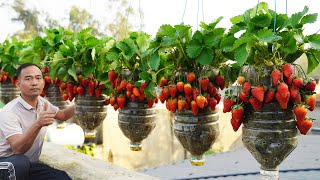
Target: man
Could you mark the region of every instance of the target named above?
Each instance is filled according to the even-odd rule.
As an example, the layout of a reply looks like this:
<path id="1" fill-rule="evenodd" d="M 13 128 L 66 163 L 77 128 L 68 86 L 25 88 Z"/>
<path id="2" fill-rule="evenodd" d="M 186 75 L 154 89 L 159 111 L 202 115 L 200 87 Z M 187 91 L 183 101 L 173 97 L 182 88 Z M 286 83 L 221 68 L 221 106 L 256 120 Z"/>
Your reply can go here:
<path id="1" fill-rule="evenodd" d="M 5 105 L 0 113 L 0 162 L 10 162 L 14 165 L 14 170 L 13 172 L 17 180 L 24 179 L 36 180 L 41 179 L 55 179 L 59 180 L 66 179 L 70 179 L 66 173 L 62 171 L 54 169 L 38 162 L 39 160 L 46 131 L 46 127 L 54 122 L 54 119 L 63 120 L 67 120 L 75 114 L 75 109 L 73 105 L 63 110 L 61 110 L 40 96 L 45 84 L 42 73 L 39 67 L 32 63 L 24 63 L 18 68 L 16 73 L 17 79 L 16 85 L 21 91 L 20 96 Z"/>

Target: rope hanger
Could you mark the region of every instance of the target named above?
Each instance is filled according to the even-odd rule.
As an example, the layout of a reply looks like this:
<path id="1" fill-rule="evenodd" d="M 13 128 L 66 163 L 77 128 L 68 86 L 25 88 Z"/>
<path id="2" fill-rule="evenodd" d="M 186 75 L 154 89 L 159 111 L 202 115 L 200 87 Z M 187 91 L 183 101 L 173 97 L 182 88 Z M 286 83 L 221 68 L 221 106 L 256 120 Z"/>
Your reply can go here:
<path id="1" fill-rule="evenodd" d="M 197 13 L 196 19 L 197 29 L 198 31 L 199 24 L 199 20 L 200 4 L 200 0 L 198 0 Z M 187 6 L 187 0 L 185 0 L 184 10 L 183 13 L 181 21 L 181 24 L 184 24 L 184 19 Z M 204 17 L 203 0 L 201 0 L 201 4 L 202 18 L 203 23 L 204 21 Z"/>

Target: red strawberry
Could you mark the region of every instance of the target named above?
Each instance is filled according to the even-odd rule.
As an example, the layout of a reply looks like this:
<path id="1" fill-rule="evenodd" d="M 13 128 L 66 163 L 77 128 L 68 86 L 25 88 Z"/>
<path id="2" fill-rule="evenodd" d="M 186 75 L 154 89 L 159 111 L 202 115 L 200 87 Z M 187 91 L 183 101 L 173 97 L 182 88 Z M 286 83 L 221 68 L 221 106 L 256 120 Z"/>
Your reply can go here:
<path id="1" fill-rule="evenodd" d="M 251 85 L 252 87 L 251 83 L 247 82 L 245 82 L 242 87 L 242 88 L 246 95 L 249 95 L 251 90 Z"/>
<path id="2" fill-rule="evenodd" d="M 194 72 L 188 72 L 187 75 L 187 80 L 190 84 L 191 83 L 196 79 L 196 76 Z"/>
<path id="3" fill-rule="evenodd" d="M 49 67 L 45 66 L 43 69 L 43 74 L 45 74 L 49 72 Z"/>
<path id="4" fill-rule="evenodd" d="M 187 96 L 192 94 L 192 88 L 191 84 L 187 83 L 184 85 L 184 92 L 186 95 Z"/>
<path id="5" fill-rule="evenodd" d="M 126 80 L 122 80 L 120 83 L 120 85 L 119 85 L 121 89 L 125 89 L 127 84 Z"/>
<path id="6" fill-rule="evenodd" d="M 293 82 L 293 75 L 292 75 L 288 77 L 284 76 L 284 82 L 289 86 L 291 86 Z"/>
<path id="7" fill-rule="evenodd" d="M 282 98 L 286 98 L 287 94 L 288 91 L 289 93 L 289 90 L 287 84 L 283 82 L 281 82 L 277 87 L 278 92 L 279 92 L 282 97 Z"/>
<path id="8" fill-rule="evenodd" d="M 256 97 L 252 97 L 249 99 L 250 103 L 255 111 L 259 111 L 262 107 L 262 102 L 255 98 Z"/>
<path id="9" fill-rule="evenodd" d="M 63 81 L 60 85 L 60 89 L 63 90 L 67 88 L 67 86 Z"/>
<path id="10" fill-rule="evenodd" d="M 192 91 L 192 95 L 194 100 L 196 100 L 198 94 L 200 94 L 200 92 L 198 88 L 196 86 Z"/>
<path id="11" fill-rule="evenodd" d="M 217 103 L 217 100 L 214 98 L 210 98 L 209 101 L 209 105 L 212 111 L 215 111 Z"/>
<path id="12" fill-rule="evenodd" d="M 149 108 L 152 108 L 155 102 L 156 101 L 152 99 L 148 99 L 147 102 Z"/>
<path id="13" fill-rule="evenodd" d="M 110 103 L 110 99 L 106 99 L 104 102 L 105 105 L 109 105 Z"/>
<path id="14" fill-rule="evenodd" d="M 45 76 L 44 79 L 46 83 L 50 84 L 51 82 L 51 77 L 49 76 Z"/>
<path id="15" fill-rule="evenodd" d="M 95 95 L 96 97 L 100 97 L 102 93 L 101 89 L 95 89 Z"/>
<path id="16" fill-rule="evenodd" d="M 236 132 L 238 130 L 242 123 L 241 121 L 238 122 L 232 118 L 231 121 L 230 121 L 234 131 Z"/>
<path id="17" fill-rule="evenodd" d="M 72 93 L 73 95 L 73 89 L 74 85 L 72 83 L 68 83 L 67 86 L 67 91 L 68 93 Z"/>
<path id="18" fill-rule="evenodd" d="M 82 86 L 78 86 L 76 90 L 76 91 L 79 96 L 83 96 L 84 94 L 84 88 Z"/>
<path id="19" fill-rule="evenodd" d="M 241 101 L 245 103 L 249 103 L 249 99 L 248 99 L 246 94 L 242 91 L 242 92 L 239 93 L 239 97 Z"/>
<path id="20" fill-rule="evenodd" d="M 231 110 L 232 115 L 232 119 L 233 119 L 237 122 L 242 122 L 244 111 L 244 109 L 242 105 L 238 104 L 237 104 L 233 106 L 232 107 L 232 112 Z"/>
<path id="21" fill-rule="evenodd" d="M 316 85 L 316 84 L 315 80 L 308 78 L 307 83 L 306 85 L 305 83 L 304 89 L 308 91 L 315 91 Z"/>
<path id="22" fill-rule="evenodd" d="M 116 102 L 113 106 L 114 110 L 117 111 L 119 107 L 119 106 Z"/>
<path id="23" fill-rule="evenodd" d="M 121 96 L 118 96 L 116 100 L 118 105 L 119 105 L 119 108 L 123 109 L 125 105 L 126 101 L 126 100 L 125 96 L 119 95 Z"/>
<path id="24" fill-rule="evenodd" d="M 204 91 L 208 91 L 207 90 L 209 82 L 209 79 L 207 77 L 203 77 L 203 78 L 198 80 L 202 90 Z"/>
<path id="25" fill-rule="evenodd" d="M 206 101 L 207 101 L 205 97 L 202 95 L 198 95 L 196 98 L 196 102 L 199 107 L 203 109 L 205 106 Z"/>
<path id="26" fill-rule="evenodd" d="M 306 95 L 304 101 L 309 107 L 308 109 L 311 111 L 313 111 L 315 109 L 316 103 L 316 95 L 314 94 L 310 95 Z"/>
<path id="27" fill-rule="evenodd" d="M 199 109 L 198 105 L 197 104 L 193 99 L 191 102 L 191 111 L 193 112 L 194 116 L 197 116 Z"/>
<path id="28" fill-rule="evenodd" d="M 69 97 L 70 96 L 66 93 L 64 93 L 63 96 L 62 96 L 64 101 L 67 101 Z"/>
<path id="29" fill-rule="evenodd" d="M 297 98 L 290 98 L 290 101 L 293 103 L 301 103 L 301 95 L 298 91 L 298 93 L 296 97 Z"/>
<path id="30" fill-rule="evenodd" d="M 262 86 L 257 86 L 253 87 L 251 91 L 252 95 L 256 98 L 261 102 L 263 102 L 264 98 L 264 87 Z"/>
<path id="31" fill-rule="evenodd" d="M 141 96 L 140 95 L 140 91 L 139 88 L 135 87 L 133 89 L 133 94 L 137 97 Z"/>
<path id="32" fill-rule="evenodd" d="M 176 86 L 179 92 L 182 93 L 184 90 L 184 82 L 180 81 L 178 82 L 177 82 Z"/>
<path id="33" fill-rule="evenodd" d="M 219 75 L 217 75 L 217 77 L 216 75 L 214 79 L 215 81 L 215 82 L 220 88 L 222 91 L 225 87 L 225 81 L 223 76 Z"/>
<path id="34" fill-rule="evenodd" d="M 299 121 L 297 122 L 297 126 L 301 134 L 302 134 L 306 135 L 308 131 L 309 131 L 313 124 L 313 122 L 311 118 L 304 118 L 306 119 L 302 121 Z"/>
<path id="35" fill-rule="evenodd" d="M 183 99 L 179 99 L 178 102 L 178 110 L 180 111 L 184 109 L 186 104 L 186 101 Z"/>
<path id="36" fill-rule="evenodd" d="M 218 92 L 216 87 L 214 86 L 212 82 L 209 82 L 208 87 L 207 89 L 209 94 L 210 94 L 211 97 L 214 97 L 217 93 Z"/>
<path id="37" fill-rule="evenodd" d="M 226 97 L 225 99 L 224 97 L 223 104 L 223 113 L 230 112 L 232 107 L 234 104 L 234 102 L 232 98 Z"/>
<path id="38" fill-rule="evenodd" d="M 219 103 L 221 99 L 221 97 L 220 93 L 217 93 L 214 97 L 217 101 L 217 103 Z"/>
<path id="39" fill-rule="evenodd" d="M 280 81 L 282 77 L 282 72 L 278 69 L 274 69 L 271 74 L 272 81 L 274 86 L 276 86 Z"/>
<path id="40" fill-rule="evenodd" d="M 298 121 L 302 121 L 306 118 L 307 112 L 307 107 L 303 104 L 300 103 L 295 105 L 293 110 L 296 117 L 297 122 Z"/>
<path id="41" fill-rule="evenodd" d="M 82 86 L 85 87 L 88 85 L 89 81 L 87 78 L 86 80 L 82 80 L 81 83 Z M 112 81 L 112 83 L 113 83 L 113 82 Z M 114 88 L 114 87 L 113 86 L 113 88 Z"/>
<path id="42" fill-rule="evenodd" d="M 170 93 L 168 87 L 166 87 L 166 86 L 162 88 L 162 91 L 159 97 L 160 100 L 163 104 L 164 102 L 164 101 L 168 99 L 170 95 Z"/>
<path id="43" fill-rule="evenodd" d="M 160 80 L 159 86 L 162 87 L 166 86 L 168 83 L 168 79 L 164 77 L 163 76 Z"/>
<path id="44" fill-rule="evenodd" d="M 110 96 L 110 105 L 113 106 L 116 102 L 116 97 L 112 96 L 111 98 Z"/>
<path id="45" fill-rule="evenodd" d="M 117 77 L 117 73 L 113 70 L 112 70 L 108 72 L 108 78 L 110 82 L 113 82 Z"/>
<path id="46" fill-rule="evenodd" d="M 291 86 L 289 90 L 290 92 L 290 96 L 294 99 L 298 96 L 299 90 L 296 86 Z"/>
<path id="47" fill-rule="evenodd" d="M 174 113 L 175 113 L 178 105 L 177 98 L 173 98 L 168 101 L 171 101 L 170 106 L 170 111 Z"/>
<path id="48" fill-rule="evenodd" d="M 128 91 L 132 92 L 133 90 L 133 85 L 131 83 L 127 83 L 126 86 L 127 91 Z"/>
<path id="49" fill-rule="evenodd" d="M 275 93 L 274 89 L 269 89 L 267 93 L 266 94 L 265 99 L 265 103 L 269 103 L 270 102 L 274 99 Z"/>
<path id="50" fill-rule="evenodd" d="M 74 96 L 74 94 L 72 93 L 67 94 L 70 96 L 68 98 L 70 102 L 73 100 Z"/>
<path id="51" fill-rule="evenodd" d="M 279 93 L 281 92 L 276 92 L 276 98 L 279 104 L 282 109 L 287 109 L 287 105 L 289 101 L 290 97 L 290 93 L 288 91 L 285 97 L 284 97 Z"/>
<path id="52" fill-rule="evenodd" d="M 293 82 L 294 86 L 298 87 L 296 88 L 301 88 L 303 85 L 303 79 L 299 77 L 297 77 L 293 79 Z"/>
<path id="53" fill-rule="evenodd" d="M 131 100 L 132 102 L 136 102 L 137 100 L 137 98 L 132 92 L 131 96 Z"/>
<path id="54" fill-rule="evenodd" d="M 284 76 L 289 77 L 293 75 L 294 71 L 292 64 L 288 63 L 286 63 L 283 67 L 282 71 L 283 71 Z"/>
<path id="55" fill-rule="evenodd" d="M 173 84 L 169 86 L 169 90 L 171 97 L 175 97 L 176 95 L 177 89 L 176 85 Z"/>

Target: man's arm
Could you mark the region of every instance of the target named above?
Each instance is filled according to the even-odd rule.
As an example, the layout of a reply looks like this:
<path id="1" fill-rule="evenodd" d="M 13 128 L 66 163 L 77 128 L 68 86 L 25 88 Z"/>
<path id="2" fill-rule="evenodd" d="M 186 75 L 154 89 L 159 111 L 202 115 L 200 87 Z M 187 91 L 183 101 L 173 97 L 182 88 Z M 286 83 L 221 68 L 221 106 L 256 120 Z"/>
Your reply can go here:
<path id="1" fill-rule="evenodd" d="M 58 111 L 55 116 L 55 119 L 65 121 L 69 119 L 75 115 L 75 106 L 73 105 L 70 106 L 62 110 L 58 110 Z"/>

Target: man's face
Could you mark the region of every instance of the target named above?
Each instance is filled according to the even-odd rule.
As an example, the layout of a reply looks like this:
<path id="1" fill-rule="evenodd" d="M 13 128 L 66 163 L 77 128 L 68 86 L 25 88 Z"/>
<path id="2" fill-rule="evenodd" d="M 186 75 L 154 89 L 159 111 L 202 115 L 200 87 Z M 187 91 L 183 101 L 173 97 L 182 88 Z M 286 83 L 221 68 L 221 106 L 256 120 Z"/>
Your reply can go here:
<path id="1" fill-rule="evenodd" d="M 30 66 L 23 69 L 22 69 L 21 73 L 17 80 L 17 86 L 20 90 L 22 95 L 30 97 L 36 97 L 40 95 L 44 87 L 44 82 L 43 78 L 42 73 L 38 67 L 34 66 Z"/>

